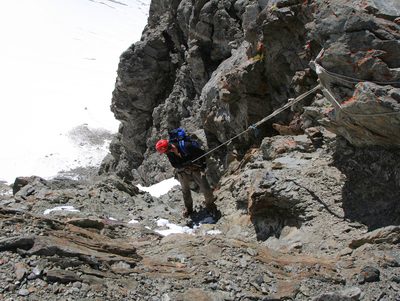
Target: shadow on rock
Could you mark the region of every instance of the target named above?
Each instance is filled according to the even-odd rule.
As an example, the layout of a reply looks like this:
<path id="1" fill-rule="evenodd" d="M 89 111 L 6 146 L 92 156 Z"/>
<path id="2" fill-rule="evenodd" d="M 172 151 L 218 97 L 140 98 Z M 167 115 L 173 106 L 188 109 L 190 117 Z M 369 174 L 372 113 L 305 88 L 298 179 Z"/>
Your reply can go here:
<path id="1" fill-rule="evenodd" d="M 398 159 L 400 155 L 400 151 L 396 150 L 389 150 L 381 148 L 359 149 L 347 145 L 338 149 L 334 155 L 335 160 L 333 165 L 346 175 L 347 179 L 342 189 L 342 193 L 343 209 L 345 213 L 345 218 L 363 223 L 368 226 L 369 231 L 379 228 L 400 223 L 400 209 L 398 200 L 400 199 L 400 163 Z"/>
<path id="2" fill-rule="evenodd" d="M 221 211 L 217 210 L 216 214 L 212 215 L 209 214 L 206 209 L 201 209 L 198 211 L 194 211 L 190 216 L 190 221 L 188 221 L 187 226 L 191 228 L 198 226 L 202 224 L 216 224 L 219 220 L 221 217 Z"/>

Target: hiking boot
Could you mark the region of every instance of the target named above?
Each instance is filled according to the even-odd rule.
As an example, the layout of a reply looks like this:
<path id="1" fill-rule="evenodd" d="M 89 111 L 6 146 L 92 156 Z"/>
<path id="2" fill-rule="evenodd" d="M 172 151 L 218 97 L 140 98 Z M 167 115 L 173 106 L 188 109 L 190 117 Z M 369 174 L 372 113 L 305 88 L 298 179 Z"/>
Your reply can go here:
<path id="1" fill-rule="evenodd" d="M 214 206 L 207 208 L 206 209 L 207 214 L 208 214 L 214 218 L 216 218 L 218 214 L 218 211 L 216 206 L 214 204 Z"/>
<path id="2" fill-rule="evenodd" d="M 185 208 L 183 212 L 183 216 L 184 218 L 188 218 L 190 214 L 191 215 L 193 212 L 193 210 L 189 210 Z"/>

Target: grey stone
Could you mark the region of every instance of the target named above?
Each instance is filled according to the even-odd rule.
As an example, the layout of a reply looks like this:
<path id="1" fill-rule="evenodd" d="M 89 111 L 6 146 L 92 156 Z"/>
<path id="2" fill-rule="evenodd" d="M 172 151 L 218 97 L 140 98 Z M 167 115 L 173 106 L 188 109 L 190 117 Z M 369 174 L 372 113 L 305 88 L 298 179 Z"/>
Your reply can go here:
<path id="1" fill-rule="evenodd" d="M 346 287 L 345 289 L 341 291 L 344 294 L 349 296 L 354 300 L 356 301 L 360 299 L 362 292 L 360 288 L 358 287 Z"/>
<path id="2" fill-rule="evenodd" d="M 15 266 L 15 270 L 16 278 L 17 281 L 21 281 L 25 276 L 27 274 L 27 270 L 22 262 L 17 262 Z"/>
<path id="3" fill-rule="evenodd" d="M 18 291 L 18 295 L 23 296 L 28 296 L 30 294 L 29 290 L 25 289 L 21 289 Z"/>
<path id="4" fill-rule="evenodd" d="M 363 267 L 358 276 L 358 279 L 359 283 L 372 282 L 379 281 L 380 279 L 380 270 L 375 267 L 370 266 L 366 266 L 364 267 Z"/>

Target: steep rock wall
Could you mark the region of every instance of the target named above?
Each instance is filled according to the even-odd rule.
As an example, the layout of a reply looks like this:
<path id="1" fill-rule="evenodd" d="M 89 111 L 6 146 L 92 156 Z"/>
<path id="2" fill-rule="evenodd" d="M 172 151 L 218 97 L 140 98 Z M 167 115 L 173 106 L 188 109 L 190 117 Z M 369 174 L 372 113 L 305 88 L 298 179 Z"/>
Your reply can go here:
<path id="1" fill-rule="evenodd" d="M 211 149 L 228 140 L 294 98 L 316 86 L 319 76 L 325 88 L 322 94 L 311 96 L 259 127 L 260 135 L 244 134 L 228 146 L 220 148 L 208 158 L 210 180 L 215 186 L 231 156 L 242 158 L 251 145 L 260 145 L 263 137 L 277 134 L 271 123 L 288 125 L 296 113 L 301 114 L 303 129 L 321 123 L 331 131 L 343 136 L 356 146 L 374 146 L 397 147 L 400 135 L 398 120 L 400 49 L 399 4 L 392 2 L 382 4 L 377 1 L 351 2 L 338 0 L 328 1 L 196 1 L 152 1 L 149 20 L 141 39 L 121 55 L 117 80 L 112 102 L 112 110 L 121 124 L 118 136 L 111 145 L 111 155 L 103 162 L 101 172 L 114 171 L 121 177 L 150 184 L 171 176 L 173 172 L 164 158 L 155 153 L 154 147 L 158 139 L 166 138 L 168 130 L 180 126 L 193 135 L 205 149 Z M 380 116 L 361 118 L 343 114 L 347 111 L 354 114 L 366 114 L 385 113 Z M 379 88 L 361 84 L 366 80 L 379 82 Z M 360 79 L 347 83 L 340 75 Z M 321 71 L 327 70 L 339 75 L 335 77 Z"/>

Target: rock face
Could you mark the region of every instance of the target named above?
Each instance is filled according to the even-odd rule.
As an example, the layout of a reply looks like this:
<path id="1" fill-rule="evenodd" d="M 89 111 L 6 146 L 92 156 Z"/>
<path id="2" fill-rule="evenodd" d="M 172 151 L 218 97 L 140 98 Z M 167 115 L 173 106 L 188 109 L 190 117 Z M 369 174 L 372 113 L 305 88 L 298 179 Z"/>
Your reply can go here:
<path id="1" fill-rule="evenodd" d="M 227 154 L 236 154 L 242 159 L 249 147 L 260 144 L 263 137 L 277 134 L 282 125 L 287 127 L 296 114 L 302 121 L 302 130 L 312 126 L 322 125 L 327 129 L 346 138 L 351 144 L 361 147 L 381 146 L 391 148 L 399 148 L 400 54 L 399 4 L 395 1 L 384 3 L 377 1 L 350 2 L 338 0 L 324 1 L 192 1 L 152 1 L 149 20 L 141 39 L 121 55 L 116 84 L 112 102 L 112 110 L 121 124 L 119 134 L 112 143 L 111 154 L 103 163 L 103 170 L 114 171 L 121 177 L 150 184 L 162 180 L 161 172 L 167 177 L 173 176 L 167 161 L 160 160 L 154 149 L 157 140 L 167 137 L 167 131 L 180 126 L 197 138 L 204 148 L 211 149 L 239 134 L 287 102 L 321 83 L 323 94 L 311 95 L 259 127 L 260 134 L 256 137 L 250 131 L 238 137 L 229 146 L 217 150 L 209 161 L 211 182 L 216 185 L 225 166 Z"/>

